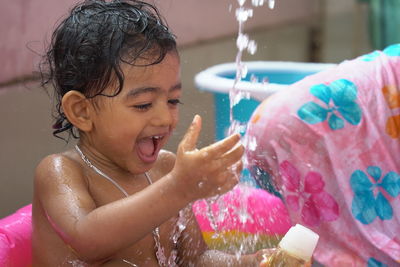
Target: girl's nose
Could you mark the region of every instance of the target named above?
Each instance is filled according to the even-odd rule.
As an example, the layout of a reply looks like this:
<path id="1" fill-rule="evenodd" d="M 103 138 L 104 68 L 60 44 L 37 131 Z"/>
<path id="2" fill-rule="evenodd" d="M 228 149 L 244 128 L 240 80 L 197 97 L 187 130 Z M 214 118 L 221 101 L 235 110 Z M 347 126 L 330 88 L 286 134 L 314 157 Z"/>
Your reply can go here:
<path id="1" fill-rule="evenodd" d="M 173 122 L 173 116 L 172 112 L 169 107 L 167 103 L 163 104 L 160 104 L 156 110 L 156 114 L 154 114 L 153 119 L 153 124 L 156 126 L 168 126 L 172 124 Z"/>

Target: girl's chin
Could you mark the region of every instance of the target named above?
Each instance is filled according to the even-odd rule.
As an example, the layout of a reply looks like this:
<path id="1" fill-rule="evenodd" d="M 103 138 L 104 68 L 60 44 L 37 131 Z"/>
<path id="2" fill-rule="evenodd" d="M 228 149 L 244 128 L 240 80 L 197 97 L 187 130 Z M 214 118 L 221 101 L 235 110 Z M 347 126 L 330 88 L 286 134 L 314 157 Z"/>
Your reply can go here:
<path id="1" fill-rule="evenodd" d="M 141 160 L 140 161 L 140 162 L 135 164 L 135 166 L 132 166 L 128 168 L 128 171 L 133 174 L 136 175 L 141 175 L 147 172 L 148 172 L 154 167 L 155 163 L 155 162 L 150 163 L 146 163 Z"/>

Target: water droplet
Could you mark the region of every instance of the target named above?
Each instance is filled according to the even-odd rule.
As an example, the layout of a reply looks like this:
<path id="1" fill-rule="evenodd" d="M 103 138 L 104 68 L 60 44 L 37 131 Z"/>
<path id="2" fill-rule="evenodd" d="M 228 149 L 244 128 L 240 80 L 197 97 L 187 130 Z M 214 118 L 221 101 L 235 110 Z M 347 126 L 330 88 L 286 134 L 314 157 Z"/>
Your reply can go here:
<path id="1" fill-rule="evenodd" d="M 245 78 L 247 76 L 248 70 L 247 65 L 243 65 L 243 68 L 241 72 L 241 78 Z"/>
<path id="2" fill-rule="evenodd" d="M 268 3 L 268 5 L 270 9 L 274 9 L 275 5 L 275 0 L 269 0 Z"/>
<path id="3" fill-rule="evenodd" d="M 238 0 L 239 5 L 242 6 L 243 6 L 246 1 L 247 0 Z"/>
<path id="4" fill-rule="evenodd" d="M 257 45 L 255 41 L 253 40 L 249 41 L 249 42 L 247 46 L 247 51 L 252 55 L 254 55 L 256 53 L 257 49 Z"/>
<path id="5" fill-rule="evenodd" d="M 245 209 L 241 207 L 239 211 L 238 212 L 239 219 L 241 223 L 245 224 L 249 218 L 249 215 Z"/>
<path id="6" fill-rule="evenodd" d="M 263 6 L 264 4 L 264 0 L 252 0 L 252 5 L 256 7 L 259 6 Z"/>
<path id="7" fill-rule="evenodd" d="M 66 266 L 79 267 L 86 267 L 88 266 L 87 263 L 84 262 L 79 260 L 71 260 L 67 257 L 63 263 L 62 262 L 62 266 Z"/>
<path id="8" fill-rule="evenodd" d="M 241 51 L 242 51 L 247 48 L 249 42 L 249 38 L 248 35 L 244 34 L 239 34 L 237 38 L 236 45 L 237 43 L 237 48 Z"/>
<path id="9" fill-rule="evenodd" d="M 223 223 L 223 222 L 225 219 L 225 213 L 227 212 L 224 212 L 221 210 L 220 209 L 217 219 L 218 222 Z"/>
<path id="10" fill-rule="evenodd" d="M 250 54 L 250 55 L 254 55 L 257 51 L 257 43 L 255 41 L 251 40 L 251 42 L 250 40 L 247 46 L 247 52 L 251 53 Z"/>
<path id="11" fill-rule="evenodd" d="M 242 79 L 240 78 L 245 78 L 247 74 L 247 68 L 246 64 L 242 63 L 240 63 L 237 65 L 236 74 L 236 81 L 240 81 Z"/>
<path id="12" fill-rule="evenodd" d="M 236 18 L 238 22 L 243 22 L 247 21 L 247 19 L 253 16 L 253 9 L 248 9 L 240 7 L 236 11 Z"/>
<path id="13" fill-rule="evenodd" d="M 247 127 L 247 124 L 241 124 L 239 127 L 239 133 L 242 135 L 244 135 L 246 131 Z"/>
<path id="14" fill-rule="evenodd" d="M 236 251 L 235 254 L 236 260 L 239 260 L 242 254 L 240 251 L 241 250 Z"/>
<path id="15" fill-rule="evenodd" d="M 204 182 L 199 182 L 198 185 L 199 188 L 202 188 L 204 186 Z"/>
<path id="16" fill-rule="evenodd" d="M 216 232 L 218 231 L 217 226 L 216 224 L 214 215 L 212 210 L 212 206 L 216 199 L 210 198 L 206 200 L 207 209 L 206 213 L 207 217 L 209 220 L 211 228 Z"/>
<path id="17" fill-rule="evenodd" d="M 252 73 L 250 77 L 251 84 L 252 83 L 258 83 L 258 77 L 254 74 Z"/>
<path id="18" fill-rule="evenodd" d="M 237 94 L 233 96 L 233 98 L 232 107 L 236 105 L 242 100 L 242 96 L 239 94 Z"/>
<path id="19" fill-rule="evenodd" d="M 255 137 L 251 137 L 253 138 L 249 138 L 249 140 L 247 148 L 251 151 L 255 151 L 257 147 L 257 142 Z"/>
<path id="20" fill-rule="evenodd" d="M 179 230 L 182 231 L 186 228 L 186 225 L 179 223 L 178 226 Z"/>
<path id="21" fill-rule="evenodd" d="M 236 173 L 236 169 L 237 169 L 236 165 L 233 165 L 229 167 L 230 173 L 231 171 L 234 175 Z"/>
<path id="22" fill-rule="evenodd" d="M 246 91 L 244 92 L 242 92 L 242 97 L 245 99 L 250 99 L 251 97 L 251 96 L 250 92 Z"/>

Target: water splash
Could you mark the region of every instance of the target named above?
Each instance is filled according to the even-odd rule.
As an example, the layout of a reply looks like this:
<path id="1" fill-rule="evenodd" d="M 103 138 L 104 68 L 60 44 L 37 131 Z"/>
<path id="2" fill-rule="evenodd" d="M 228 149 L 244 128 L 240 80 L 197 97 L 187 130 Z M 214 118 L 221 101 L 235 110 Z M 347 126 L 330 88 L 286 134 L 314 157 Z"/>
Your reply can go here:
<path id="1" fill-rule="evenodd" d="M 236 75 L 233 87 L 229 92 L 230 106 L 230 126 L 228 130 L 228 135 L 235 133 L 244 134 L 247 126 L 246 123 L 242 123 L 234 119 L 233 112 L 233 107 L 238 104 L 241 100 L 250 98 L 250 94 L 236 89 L 236 85 L 241 79 L 246 77 L 248 70 L 246 65 L 242 61 L 242 55 L 245 50 L 254 55 L 257 47 L 255 41 L 250 39 L 248 35 L 243 33 L 244 23 L 253 16 L 253 9 L 244 7 L 246 0 L 238 0 L 239 6 L 236 10 L 235 15 L 238 22 L 238 36 L 236 40 L 236 44 L 238 51 L 236 58 Z M 214 205 L 220 206 L 219 202 L 223 203 L 218 198 L 207 199 L 207 217 L 209 218 L 210 224 L 216 235 L 218 235 L 218 229 L 215 217 L 211 207 Z M 240 219 L 244 223 L 246 222 L 249 216 L 245 208 L 238 212 Z M 218 220 L 222 219 L 224 217 L 219 217 Z M 241 177 L 237 177 L 238 181 Z M 236 172 L 232 171 L 235 174 L 236 176 Z M 221 214 L 220 210 L 219 214 Z"/>
<path id="2" fill-rule="evenodd" d="M 233 109 L 241 100 L 250 98 L 250 93 L 238 89 L 237 86 L 240 81 L 247 76 L 248 72 L 247 65 L 242 60 L 242 56 L 246 52 L 253 56 L 257 51 L 257 43 L 250 39 L 249 35 L 244 33 L 244 24 L 254 16 L 254 8 L 262 6 L 268 2 L 268 7 L 272 10 L 275 6 L 275 0 L 251 0 L 251 7 L 245 7 L 246 0 L 237 0 L 239 5 L 236 9 L 235 15 L 238 23 L 238 32 L 236 41 L 237 53 L 235 60 L 236 66 L 236 74 L 233 86 L 229 92 L 230 106 L 230 126 L 228 130 L 228 135 L 235 133 L 244 134 L 247 128 L 247 123 L 238 121 L 234 118 Z M 228 208 L 222 198 L 217 197 L 207 200 L 207 216 L 211 226 L 217 238 L 219 230 L 222 231 L 225 229 L 218 229 L 218 225 L 222 225 L 221 223 L 226 219 L 225 215 Z M 247 237 L 241 237 L 243 242 L 238 247 L 232 244 L 232 240 L 221 240 L 228 249 L 231 248 L 231 252 L 238 257 L 245 253 L 254 252 L 259 241 L 258 235 L 250 235 Z M 253 218 L 248 211 L 247 203 L 246 199 L 249 197 L 250 191 L 245 189 L 249 187 L 243 184 L 241 187 L 242 194 L 239 201 L 243 204 L 236 208 L 237 219 L 241 224 L 254 223 L 257 218 Z M 255 150 L 257 145 L 255 138 L 244 141 L 246 149 Z M 269 82 L 267 76 L 260 79 L 255 75 L 251 75 L 250 80 L 254 83 L 259 83 L 266 84 Z M 248 164 L 246 158 L 243 159 L 245 166 Z M 230 10 L 233 8 L 230 5 Z M 219 209 L 216 212 L 215 208 Z M 254 248 L 249 250 L 249 248 Z"/>
<path id="3" fill-rule="evenodd" d="M 212 208 L 213 205 L 218 205 L 217 201 L 218 199 L 218 197 L 211 197 L 213 198 L 208 198 L 206 201 L 207 205 L 207 209 L 206 214 L 209 219 L 210 225 L 213 230 L 215 234 L 214 234 L 213 238 L 216 238 L 218 235 L 218 229 L 216 221 Z"/>
<path id="4" fill-rule="evenodd" d="M 251 138 L 247 138 L 247 143 L 246 148 L 250 150 L 251 151 L 255 151 L 257 147 L 257 141 L 255 137 L 249 137 Z"/>
<path id="5" fill-rule="evenodd" d="M 178 257 L 178 249 L 174 249 L 178 247 L 178 241 L 181 236 L 182 232 L 186 229 L 186 225 L 187 221 L 184 215 L 187 211 L 188 207 L 179 212 L 178 218 L 175 229 L 172 234 L 171 238 L 173 245 L 174 248 L 171 253 L 168 259 L 167 266 L 179 266 L 176 264 Z"/>

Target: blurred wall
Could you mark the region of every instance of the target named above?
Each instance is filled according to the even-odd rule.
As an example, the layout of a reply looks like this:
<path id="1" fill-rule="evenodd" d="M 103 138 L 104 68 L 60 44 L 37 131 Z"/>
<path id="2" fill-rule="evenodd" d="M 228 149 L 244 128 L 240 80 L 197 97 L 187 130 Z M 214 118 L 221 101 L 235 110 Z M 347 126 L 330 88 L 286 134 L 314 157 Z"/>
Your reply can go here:
<path id="1" fill-rule="evenodd" d="M 45 0 L 15 0 L 9 2 L 0 9 L 0 31 L 1 35 L 0 50 L 0 57 L 2 61 L 0 68 L 0 84 L 32 75 L 32 71 L 36 69 L 38 63 L 51 37 L 52 31 L 57 23 L 61 21 L 66 15 L 68 10 L 81 0 L 65 0 L 61 1 Z M 178 45 L 187 45 L 225 36 L 229 36 L 237 31 L 235 16 L 235 10 L 238 5 L 237 0 L 201 0 L 146 0 L 156 5 L 167 20 L 169 26 L 178 37 Z M 278 3 L 273 11 L 265 7 L 255 9 L 253 18 L 246 24 L 249 29 L 279 24 L 283 22 L 294 21 L 308 17 L 314 11 L 312 7 L 315 0 L 289 0 Z"/>
<path id="2" fill-rule="evenodd" d="M 314 22 L 315 3 L 326 2 L 323 19 L 316 22 L 324 30 L 321 36 L 322 56 L 321 60 L 325 62 L 338 62 L 358 55 L 369 50 L 364 34 L 363 10 L 356 6 L 355 0 L 316 1 L 276 0 L 276 10 L 270 11 L 266 7 L 257 10 L 256 16 L 260 18 L 269 18 L 275 15 L 275 20 L 247 26 L 244 31 L 258 43 L 258 52 L 253 56 L 246 55 L 243 60 L 267 60 L 308 61 L 310 57 L 310 30 Z M 46 155 L 60 151 L 72 146 L 73 142 L 67 145 L 61 140 L 54 138 L 51 134 L 51 98 L 34 82 L 19 84 L 0 89 L 0 143 L 2 150 L 0 157 L 0 218 L 31 202 L 32 192 L 32 182 L 35 166 Z M 178 13 L 170 13 L 178 0 L 153 0 L 163 5 L 162 9 L 171 27 L 176 26 L 181 57 L 183 87 L 184 92 L 181 109 L 181 119 L 177 130 L 167 148 L 174 152 L 179 141 L 196 112 L 203 116 L 203 129 L 198 147 L 210 144 L 214 137 L 214 115 L 212 94 L 198 91 L 193 84 L 193 78 L 196 73 L 215 64 L 234 61 L 236 54 L 235 44 L 237 27 L 233 14 L 236 1 L 220 0 L 212 3 L 219 3 L 215 8 L 219 10 L 218 16 L 207 16 L 211 6 L 203 4 L 207 1 L 189 0 L 182 0 Z M 298 5 L 295 10 L 300 12 L 290 15 L 290 6 Z M 198 21 L 194 23 L 188 21 L 207 18 L 208 24 Z M 215 26 L 218 30 L 218 34 L 210 35 L 210 30 Z M 225 27 L 221 27 L 220 22 L 227 20 Z M 185 34 L 179 37 L 179 31 Z M 355 34 L 360 35 L 356 41 Z"/>

